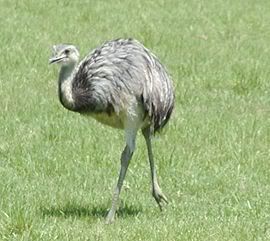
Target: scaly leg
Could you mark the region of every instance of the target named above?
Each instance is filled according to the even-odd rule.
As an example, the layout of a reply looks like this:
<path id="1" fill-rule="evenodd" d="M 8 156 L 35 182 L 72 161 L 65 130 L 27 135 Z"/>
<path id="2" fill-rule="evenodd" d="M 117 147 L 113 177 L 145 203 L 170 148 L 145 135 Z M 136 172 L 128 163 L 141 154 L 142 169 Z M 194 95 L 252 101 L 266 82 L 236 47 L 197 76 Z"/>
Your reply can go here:
<path id="1" fill-rule="evenodd" d="M 135 148 L 135 143 L 136 133 L 132 132 L 132 133 L 127 132 L 126 135 L 127 143 L 125 148 L 121 156 L 121 167 L 118 179 L 117 185 L 114 192 L 112 200 L 112 205 L 110 210 L 106 218 L 106 223 L 108 224 L 114 221 L 114 219 L 120 194 L 124 179 L 125 179 L 126 173 Z"/>
<path id="2" fill-rule="evenodd" d="M 163 194 L 161 189 L 159 186 L 156 171 L 154 163 L 154 161 L 152 149 L 151 140 L 150 127 L 143 129 L 142 132 L 144 136 L 146 142 L 148 153 L 150 167 L 151 171 L 152 189 L 152 194 L 156 201 L 160 209 L 161 211 L 162 209 L 162 201 L 165 201 L 163 202 L 168 203 L 166 196 Z"/>

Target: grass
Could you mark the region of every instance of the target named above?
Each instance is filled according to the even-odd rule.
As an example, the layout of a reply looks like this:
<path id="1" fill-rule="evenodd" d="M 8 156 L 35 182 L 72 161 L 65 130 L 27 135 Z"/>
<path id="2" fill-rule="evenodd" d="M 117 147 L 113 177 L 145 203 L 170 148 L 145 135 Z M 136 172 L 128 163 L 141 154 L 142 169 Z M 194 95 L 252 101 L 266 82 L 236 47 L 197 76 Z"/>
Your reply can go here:
<path id="1" fill-rule="evenodd" d="M 138 1 L 37 1 L 30 0 L 16 1 L 0 0 L 0 64 L 1 68 L 0 87 L 0 240 L 270 240 L 270 161 L 270 97 L 269 93 L 270 59 L 269 0 L 255 1 L 250 0 L 180 1 L 174 0 Z M 138 39 L 157 54 L 173 76 L 176 93 L 176 107 L 172 118 L 165 132 L 154 139 L 154 150 L 161 186 L 171 202 L 161 214 L 150 194 L 150 176 L 145 145 L 141 134 L 137 140 L 137 149 L 132 160 L 123 191 L 117 221 L 111 225 L 104 225 L 104 218 L 110 206 L 112 192 L 118 174 L 120 154 L 124 145 L 123 133 L 69 112 L 62 108 L 57 98 L 57 80 L 58 69 L 48 65 L 51 44 L 69 42 L 79 45 L 82 55 L 108 39 L 131 36 Z"/>

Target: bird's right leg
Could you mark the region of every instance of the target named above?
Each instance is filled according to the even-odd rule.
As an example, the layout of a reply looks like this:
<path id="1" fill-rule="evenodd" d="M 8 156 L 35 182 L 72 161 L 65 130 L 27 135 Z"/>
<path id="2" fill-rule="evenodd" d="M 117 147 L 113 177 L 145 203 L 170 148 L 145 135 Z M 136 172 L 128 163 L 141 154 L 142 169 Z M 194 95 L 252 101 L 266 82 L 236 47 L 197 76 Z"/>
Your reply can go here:
<path id="1" fill-rule="evenodd" d="M 151 136 L 150 127 L 143 129 L 142 132 L 146 142 L 148 153 L 149 162 L 151 171 L 152 189 L 152 194 L 158 205 L 161 211 L 162 209 L 162 201 L 164 201 L 166 203 L 168 203 L 166 196 L 163 194 L 161 189 L 158 183 L 157 175 L 154 163 L 153 152 L 152 153 Z"/>
<path id="2" fill-rule="evenodd" d="M 126 173 L 127 170 L 135 148 L 135 144 L 136 132 L 126 132 L 126 138 L 127 143 L 123 152 L 122 151 L 121 160 L 121 167 L 119 175 L 117 184 L 113 195 L 111 208 L 106 218 L 106 223 L 108 224 L 112 222 L 113 222 L 117 207 L 117 205 L 119 198 L 124 179 L 125 179 Z"/>

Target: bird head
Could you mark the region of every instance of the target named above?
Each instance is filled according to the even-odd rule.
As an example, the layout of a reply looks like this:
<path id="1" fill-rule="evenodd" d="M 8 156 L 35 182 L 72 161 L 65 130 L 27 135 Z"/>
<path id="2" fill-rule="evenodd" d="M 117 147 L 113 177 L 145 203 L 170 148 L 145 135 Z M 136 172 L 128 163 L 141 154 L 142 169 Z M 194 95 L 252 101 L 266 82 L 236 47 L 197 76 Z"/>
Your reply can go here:
<path id="1" fill-rule="evenodd" d="M 58 45 L 54 45 L 53 48 L 53 54 L 49 61 L 50 64 L 54 63 L 58 63 L 62 65 L 66 65 L 75 64 L 79 61 L 79 52 L 75 46 L 74 45 L 60 44 Z"/>

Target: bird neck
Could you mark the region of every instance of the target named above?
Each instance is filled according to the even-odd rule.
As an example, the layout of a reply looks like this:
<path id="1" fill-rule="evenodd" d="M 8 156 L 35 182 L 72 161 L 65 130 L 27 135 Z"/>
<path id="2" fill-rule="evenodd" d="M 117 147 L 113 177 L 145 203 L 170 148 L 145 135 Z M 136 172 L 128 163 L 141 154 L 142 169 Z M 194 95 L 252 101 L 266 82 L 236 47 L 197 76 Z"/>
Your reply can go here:
<path id="1" fill-rule="evenodd" d="M 75 70 L 76 66 L 76 63 L 72 63 L 72 64 L 62 66 L 60 71 L 59 78 L 59 86 L 58 90 L 59 94 L 59 99 L 62 105 L 66 108 L 70 110 L 73 110 L 75 105 L 72 92 L 72 86 L 74 75 Z"/>

